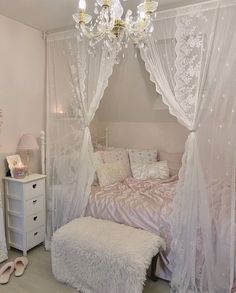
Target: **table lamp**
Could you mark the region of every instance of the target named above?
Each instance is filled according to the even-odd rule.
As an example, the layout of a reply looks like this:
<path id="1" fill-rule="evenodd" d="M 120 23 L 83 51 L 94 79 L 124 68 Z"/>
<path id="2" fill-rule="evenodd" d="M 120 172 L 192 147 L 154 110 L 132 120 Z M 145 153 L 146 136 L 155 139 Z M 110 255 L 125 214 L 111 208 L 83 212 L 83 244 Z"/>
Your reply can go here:
<path id="1" fill-rule="evenodd" d="M 18 144 L 17 149 L 19 151 L 26 151 L 27 159 L 28 174 L 31 174 L 30 169 L 30 151 L 34 150 L 38 150 L 39 148 L 39 146 L 36 139 L 32 134 L 28 133 L 27 134 L 23 134 L 20 139 Z"/>

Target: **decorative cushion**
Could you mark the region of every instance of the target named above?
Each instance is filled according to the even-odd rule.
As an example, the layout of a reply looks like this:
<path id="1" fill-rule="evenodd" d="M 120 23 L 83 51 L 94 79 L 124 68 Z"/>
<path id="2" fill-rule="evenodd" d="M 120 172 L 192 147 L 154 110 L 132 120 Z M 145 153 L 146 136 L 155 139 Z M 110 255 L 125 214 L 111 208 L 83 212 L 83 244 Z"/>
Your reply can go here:
<path id="1" fill-rule="evenodd" d="M 129 156 L 131 168 L 132 170 L 132 165 L 139 164 L 148 164 L 152 163 L 157 162 L 157 150 L 155 149 L 152 149 L 148 150 L 129 150 Z"/>
<path id="2" fill-rule="evenodd" d="M 102 158 L 104 163 L 111 163 L 119 161 L 122 165 L 123 171 L 123 175 L 124 173 L 126 177 L 131 176 L 131 172 L 129 160 L 128 153 L 126 150 L 116 149 L 118 150 L 113 150 L 100 152 Z"/>
<path id="3" fill-rule="evenodd" d="M 124 169 L 122 163 L 118 161 L 111 163 L 105 163 L 101 165 L 97 168 L 97 173 L 99 184 L 102 187 L 113 184 L 114 183 L 123 181 L 127 176 L 126 177 L 126 173 L 124 173 Z"/>
<path id="4" fill-rule="evenodd" d="M 167 161 L 159 161 L 161 162 L 157 162 L 149 164 L 136 164 L 132 165 L 132 170 L 133 176 L 134 178 L 139 180 L 156 179 L 165 179 L 169 178 L 169 170 L 168 166 Z"/>
<path id="5" fill-rule="evenodd" d="M 159 153 L 159 160 L 162 161 L 166 160 L 167 161 L 170 172 L 170 176 L 172 176 L 177 175 L 181 167 L 182 161 L 182 159 L 183 153 L 170 153 L 162 151 L 162 152 Z"/>

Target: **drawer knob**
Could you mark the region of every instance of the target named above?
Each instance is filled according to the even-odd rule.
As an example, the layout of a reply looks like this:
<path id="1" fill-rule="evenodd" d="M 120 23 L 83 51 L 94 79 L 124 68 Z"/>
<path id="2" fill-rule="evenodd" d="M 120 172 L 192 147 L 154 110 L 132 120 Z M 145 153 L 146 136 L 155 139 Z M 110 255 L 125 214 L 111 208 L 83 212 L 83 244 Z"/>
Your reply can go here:
<path id="1" fill-rule="evenodd" d="M 34 190 L 36 188 L 37 184 L 33 184 L 32 187 Z"/>
<path id="2" fill-rule="evenodd" d="M 32 219 L 35 221 L 36 221 L 38 217 L 36 216 Z"/>
<path id="3" fill-rule="evenodd" d="M 33 200 L 33 201 L 34 206 L 37 202 L 37 200 Z"/>
<path id="4" fill-rule="evenodd" d="M 35 231 L 34 236 L 37 236 L 38 234 L 38 232 L 36 232 Z"/>

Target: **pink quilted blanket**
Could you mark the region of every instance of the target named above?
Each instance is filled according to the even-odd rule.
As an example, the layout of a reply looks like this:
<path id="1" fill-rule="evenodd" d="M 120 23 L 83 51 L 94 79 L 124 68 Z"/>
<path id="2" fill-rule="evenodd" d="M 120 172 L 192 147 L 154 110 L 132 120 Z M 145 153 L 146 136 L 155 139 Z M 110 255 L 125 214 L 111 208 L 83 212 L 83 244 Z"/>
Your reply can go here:
<path id="1" fill-rule="evenodd" d="M 170 216 L 172 209 L 172 203 L 176 188 L 177 180 L 168 182 L 155 179 L 143 181 L 129 177 L 122 183 L 118 183 L 102 188 L 91 193 L 86 213 L 87 216 L 113 221 L 152 232 L 160 236 L 165 239 L 167 246 L 166 252 L 162 254 L 161 262 L 158 271 L 159 276 L 166 279 L 170 279 L 171 273 L 169 266 L 168 256 L 170 252 L 171 236 L 171 229 Z"/>

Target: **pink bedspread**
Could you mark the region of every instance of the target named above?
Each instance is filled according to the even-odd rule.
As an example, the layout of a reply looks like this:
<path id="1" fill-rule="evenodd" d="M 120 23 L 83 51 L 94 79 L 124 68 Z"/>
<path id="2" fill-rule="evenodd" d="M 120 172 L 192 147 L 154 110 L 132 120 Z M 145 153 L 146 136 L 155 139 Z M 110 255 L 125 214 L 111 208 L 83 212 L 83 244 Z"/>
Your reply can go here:
<path id="1" fill-rule="evenodd" d="M 177 181 L 168 182 L 168 183 L 156 179 L 143 181 L 129 177 L 122 183 L 118 183 L 102 188 L 91 193 L 86 213 L 87 216 L 92 216 L 96 218 L 109 220 L 150 231 L 160 236 L 165 239 L 167 246 L 166 252 L 162 254 L 160 267 L 158 269 L 158 275 L 163 278 L 170 279 L 171 275 L 169 266 L 168 257 L 170 251 L 171 237 L 170 215 L 172 210 L 172 201 L 175 194 Z"/>

